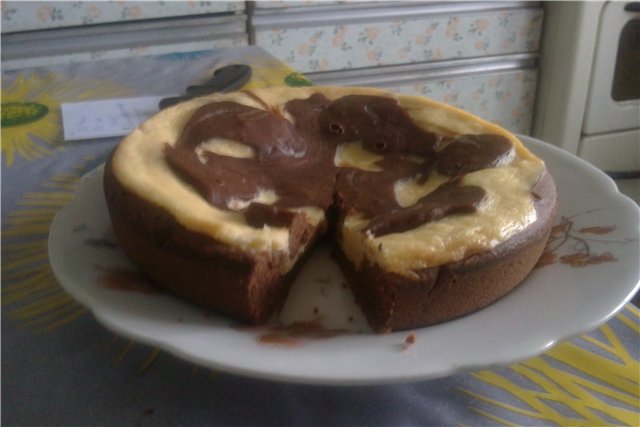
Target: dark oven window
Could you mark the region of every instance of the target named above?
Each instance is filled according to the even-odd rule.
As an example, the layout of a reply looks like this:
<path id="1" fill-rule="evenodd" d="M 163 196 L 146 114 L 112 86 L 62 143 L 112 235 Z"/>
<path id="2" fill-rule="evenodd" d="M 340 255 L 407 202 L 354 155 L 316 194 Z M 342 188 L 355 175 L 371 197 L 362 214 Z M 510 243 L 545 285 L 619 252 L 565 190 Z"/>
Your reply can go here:
<path id="1" fill-rule="evenodd" d="M 634 18 L 626 23 L 621 32 L 619 42 L 611 95 L 615 101 L 622 101 L 640 99 L 640 18 Z"/>

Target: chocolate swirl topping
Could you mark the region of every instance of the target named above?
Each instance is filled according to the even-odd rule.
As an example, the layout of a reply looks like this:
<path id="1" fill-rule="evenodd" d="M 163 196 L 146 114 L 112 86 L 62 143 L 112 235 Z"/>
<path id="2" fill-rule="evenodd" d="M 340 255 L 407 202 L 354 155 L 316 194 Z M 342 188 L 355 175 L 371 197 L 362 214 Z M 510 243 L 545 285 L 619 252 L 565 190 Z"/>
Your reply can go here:
<path id="1" fill-rule="evenodd" d="M 364 231 L 376 236 L 405 231 L 452 214 L 474 212 L 487 193 L 481 187 L 461 184 L 463 174 L 497 166 L 507 158 L 513 149 L 511 142 L 501 135 L 464 135 L 452 138 L 425 131 L 415 124 L 407 112 L 393 99 L 379 96 L 351 95 L 332 101 L 318 93 L 306 99 L 295 99 L 286 103 L 285 111 L 293 117 L 294 125 L 277 111 L 264 110 L 232 102 L 209 103 L 199 108 L 189 120 L 175 146 L 165 145 L 164 152 L 169 165 L 210 203 L 218 208 L 227 209 L 231 199 L 249 202 L 244 215 L 253 227 L 290 225 L 299 214 L 287 209 L 314 205 L 326 211 L 337 200 L 343 216 L 355 210 L 371 220 Z M 395 198 L 394 185 L 398 180 L 415 179 L 424 183 L 433 170 L 451 179 L 407 208 L 400 206 Z M 383 156 L 376 164 L 382 170 L 373 172 L 351 167 L 336 167 L 333 160 L 339 144 L 360 141 L 363 148 Z M 196 148 L 215 138 L 235 141 L 251 147 L 256 154 L 250 158 L 236 158 L 205 151 L 198 155 Z M 251 202 L 260 190 L 275 190 L 278 200 L 272 204 Z"/>

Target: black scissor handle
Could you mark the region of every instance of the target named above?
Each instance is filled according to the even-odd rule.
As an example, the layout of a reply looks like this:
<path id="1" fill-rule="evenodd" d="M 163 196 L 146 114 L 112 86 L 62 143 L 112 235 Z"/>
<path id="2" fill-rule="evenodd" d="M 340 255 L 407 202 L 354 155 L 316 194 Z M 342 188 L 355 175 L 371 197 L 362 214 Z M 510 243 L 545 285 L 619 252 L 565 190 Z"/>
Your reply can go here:
<path id="1" fill-rule="evenodd" d="M 217 92 L 227 92 L 236 90 L 242 87 L 252 77 L 252 70 L 250 66 L 243 64 L 235 64 L 222 67 L 214 71 L 213 76 L 201 85 L 195 85 L 187 87 L 185 96 L 174 97 L 162 99 L 159 104 L 159 108 L 163 109 L 181 102 L 200 96 L 206 95 Z"/>
<path id="2" fill-rule="evenodd" d="M 187 87 L 186 91 L 188 95 L 195 94 L 205 94 L 217 92 L 227 92 L 236 90 L 243 86 L 251 77 L 252 73 L 252 70 L 250 66 L 242 64 L 238 64 L 236 65 L 231 65 L 220 68 L 215 71 L 212 78 L 201 85 L 195 85 Z"/>

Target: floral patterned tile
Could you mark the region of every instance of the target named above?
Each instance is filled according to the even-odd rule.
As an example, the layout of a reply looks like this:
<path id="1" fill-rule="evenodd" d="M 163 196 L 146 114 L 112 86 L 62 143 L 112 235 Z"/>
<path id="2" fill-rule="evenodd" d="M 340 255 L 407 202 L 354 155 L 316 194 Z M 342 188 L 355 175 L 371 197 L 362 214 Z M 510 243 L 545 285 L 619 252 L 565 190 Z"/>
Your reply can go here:
<path id="1" fill-rule="evenodd" d="M 260 30 L 256 32 L 256 44 L 266 49 L 275 56 L 284 60 L 301 72 L 314 72 L 461 58 L 538 51 L 543 15 L 542 9 L 518 9 L 520 10 L 489 12 L 478 15 L 465 14 L 446 16 L 407 18 L 383 22 L 361 23 L 340 23 L 315 27 L 279 28 Z"/>
<path id="2" fill-rule="evenodd" d="M 27 1 L 2 1 L 2 32 L 24 31 L 103 23 L 203 14 L 244 11 L 245 2 L 241 1 L 168 1 L 118 1 L 114 2 L 82 1 Z"/>

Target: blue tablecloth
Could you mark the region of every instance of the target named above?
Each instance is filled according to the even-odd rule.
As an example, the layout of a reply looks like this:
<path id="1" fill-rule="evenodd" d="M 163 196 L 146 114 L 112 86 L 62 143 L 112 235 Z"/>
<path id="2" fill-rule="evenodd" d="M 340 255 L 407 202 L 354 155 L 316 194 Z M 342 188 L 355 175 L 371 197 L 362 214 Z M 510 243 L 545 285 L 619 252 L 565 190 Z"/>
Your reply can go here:
<path id="1" fill-rule="evenodd" d="M 61 289 L 53 276 L 47 254 L 47 232 L 57 210 L 69 202 L 81 176 L 101 164 L 119 139 L 115 138 L 69 143 L 62 142 L 59 103 L 100 97 L 176 93 L 209 75 L 214 68 L 231 63 L 247 63 L 254 68 L 253 87 L 290 83 L 301 79 L 289 68 L 256 47 L 73 64 L 3 73 L 2 82 L 2 421 L 4 425 L 102 425 L 107 426 L 200 425 L 639 425 L 640 311 L 629 303 L 614 318 L 591 333 L 558 345 L 541 356 L 517 364 L 407 384 L 370 386 L 317 386 L 271 382 L 216 372 L 176 358 L 162 350 L 129 340 L 100 326 L 89 312 Z"/>

